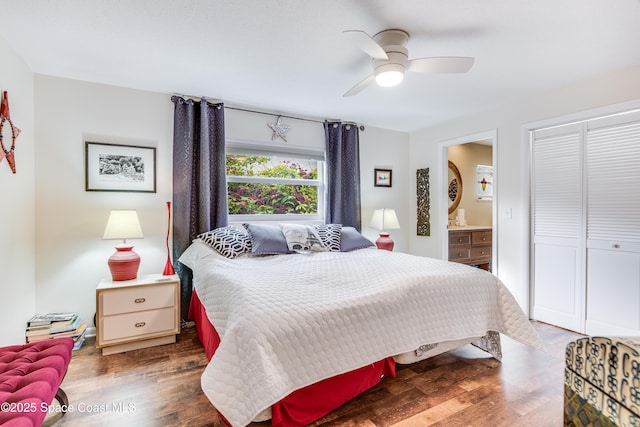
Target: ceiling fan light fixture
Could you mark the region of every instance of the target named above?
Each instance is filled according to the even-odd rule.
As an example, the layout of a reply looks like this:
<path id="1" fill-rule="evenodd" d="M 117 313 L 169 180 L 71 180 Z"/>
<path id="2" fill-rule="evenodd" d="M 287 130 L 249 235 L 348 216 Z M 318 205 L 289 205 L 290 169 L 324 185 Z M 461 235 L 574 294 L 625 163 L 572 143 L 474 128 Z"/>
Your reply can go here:
<path id="1" fill-rule="evenodd" d="M 404 77 L 404 67 L 399 64 L 385 64 L 375 69 L 375 79 L 377 84 L 382 87 L 392 87 L 397 85 L 401 83 Z"/>

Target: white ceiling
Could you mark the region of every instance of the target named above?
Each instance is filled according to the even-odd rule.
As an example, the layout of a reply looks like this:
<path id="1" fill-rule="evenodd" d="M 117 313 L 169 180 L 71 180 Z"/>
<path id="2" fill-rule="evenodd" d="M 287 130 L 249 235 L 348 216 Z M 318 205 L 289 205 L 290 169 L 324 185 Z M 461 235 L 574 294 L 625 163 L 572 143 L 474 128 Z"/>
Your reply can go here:
<path id="1" fill-rule="evenodd" d="M 38 73 L 160 92 L 212 97 L 233 105 L 316 118 L 335 118 L 383 128 L 409 132 L 625 67 L 640 64 L 640 0 L 219 0 L 0 0 L 0 36 Z M 355 28 L 371 35 L 388 28 L 399 28 L 409 32 L 409 59 L 430 56 L 473 56 L 476 62 L 468 74 L 407 74 L 402 85 L 392 88 L 370 87 L 355 97 L 343 98 L 343 93 L 371 73 L 370 59 L 341 33 Z"/>

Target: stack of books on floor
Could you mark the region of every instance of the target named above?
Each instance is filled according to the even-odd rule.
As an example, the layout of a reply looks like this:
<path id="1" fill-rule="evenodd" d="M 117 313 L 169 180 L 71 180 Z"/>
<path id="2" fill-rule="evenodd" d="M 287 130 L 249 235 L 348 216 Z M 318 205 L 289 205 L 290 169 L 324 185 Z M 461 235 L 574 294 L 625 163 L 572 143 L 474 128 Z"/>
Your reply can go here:
<path id="1" fill-rule="evenodd" d="M 79 349 L 85 341 L 86 325 L 77 313 L 69 312 L 71 313 L 59 313 L 37 314 L 28 320 L 25 334 L 27 343 L 48 339 L 52 339 L 64 337 L 70 337 L 74 339 L 74 350 Z"/>

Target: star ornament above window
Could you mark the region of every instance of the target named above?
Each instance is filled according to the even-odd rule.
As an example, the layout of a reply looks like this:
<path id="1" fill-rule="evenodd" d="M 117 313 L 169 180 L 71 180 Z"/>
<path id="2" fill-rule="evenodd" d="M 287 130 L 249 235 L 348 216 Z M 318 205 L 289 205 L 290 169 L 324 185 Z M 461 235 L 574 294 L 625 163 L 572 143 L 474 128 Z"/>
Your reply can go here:
<path id="1" fill-rule="evenodd" d="M 278 137 L 279 137 L 286 142 L 287 142 L 285 134 L 290 128 L 290 126 L 284 125 L 282 122 L 282 117 L 278 116 L 276 123 L 268 123 L 268 126 L 273 130 L 272 139 L 273 140 L 274 140 Z"/>

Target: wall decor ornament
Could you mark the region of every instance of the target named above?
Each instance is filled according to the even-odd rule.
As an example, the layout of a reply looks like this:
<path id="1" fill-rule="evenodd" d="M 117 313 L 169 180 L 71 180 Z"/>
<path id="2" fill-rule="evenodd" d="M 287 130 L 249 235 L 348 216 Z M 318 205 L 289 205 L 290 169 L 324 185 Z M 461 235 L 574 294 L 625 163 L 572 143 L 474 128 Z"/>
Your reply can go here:
<path id="1" fill-rule="evenodd" d="M 492 200 L 493 196 L 493 167 L 485 165 L 477 165 L 476 170 L 476 200 Z"/>
<path id="2" fill-rule="evenodd" d="M 429 168 L 425 168 L 421 169 L 417 169 L 416 175 L 417 201 L 417 236 L 430 236 L 430 196 L 429 173 Z"/>
<path id="3" fill-rule="evenodd" d="M 374 186 L 379 187 L 392 187 L 392 170 L 388 169 L 374 169 Z"/>
<path id="4" fill-rule="evenodd" d="M 16 173 L 15 152 L 15 146 L 16 140 L 19 135 L 21 130 L 14 125 L 10 117 L 10 111 L 7 91 L 4 91 L 0 106 L 0 163 L 5 157 L 14 175 Z M 10 128 L 12 141 L 9 149 L 7 149 L 4 143 L 4 127 L 7 122 Z"/>
<path id="5" fill-rule="evenodd" d="M 85 191 L 151 192 L 156 193 L 156 147 L 121 145 L 86 141 L 85 146 Z"/>
<path id="6" fill-rule="evenodd" d="M 463 188 L 463 184 L 461 175 L 458 169 L 454 163 L 448 160 L 448 187 L 447 185 L 449 207 L 448 208 L 448 214 L 452 214 L 458 206 L 461 200 Z"/>
<path id="7" fill-rule="evenodd" d="M 287 142 L 285 134 L 291 127 L 282 123 L 282 116 L 278 116 L 278 117 L 275 123 L 268 123 L 268 126 L 272 129 L 273 133 L 271 139 L 274 140 L 278 137 Z"/>

